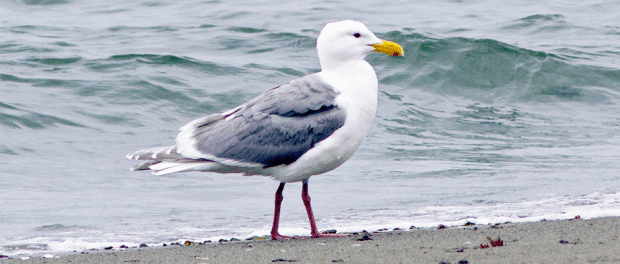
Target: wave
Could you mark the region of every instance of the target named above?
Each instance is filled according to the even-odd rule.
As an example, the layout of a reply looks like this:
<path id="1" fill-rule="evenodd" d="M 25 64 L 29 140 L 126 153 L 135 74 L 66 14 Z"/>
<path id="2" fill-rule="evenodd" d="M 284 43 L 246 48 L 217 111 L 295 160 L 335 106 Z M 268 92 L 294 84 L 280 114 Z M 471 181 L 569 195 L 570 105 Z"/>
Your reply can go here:
<path id="1" fill-rule="evenodd" d="M 402 90 L 419 89 L 448 96 L 458 96 L 486 103 L 492 103 L 496 101 L 516 102 L 532 101 L 537 102 L 560 101 L 575 101 L 593 103 L 610 103 L 610 97 L 617 98 L 620 91 L 620 69 L 580 64 L 576 62 L 583 58 L 526 49 L 491 39 L 475 39 L 459 37 L 440 38 L 430 37 L 417 33 L 405 33 L 396 31 L 387 33 L 386 37 L 404 44 L 407 57 L 395 63 L 388 63 L 385 58 L 372 57 L 372 62 L 380 65 L 384 74 L 381 78 L 381 83 L 399 86 Z"/>

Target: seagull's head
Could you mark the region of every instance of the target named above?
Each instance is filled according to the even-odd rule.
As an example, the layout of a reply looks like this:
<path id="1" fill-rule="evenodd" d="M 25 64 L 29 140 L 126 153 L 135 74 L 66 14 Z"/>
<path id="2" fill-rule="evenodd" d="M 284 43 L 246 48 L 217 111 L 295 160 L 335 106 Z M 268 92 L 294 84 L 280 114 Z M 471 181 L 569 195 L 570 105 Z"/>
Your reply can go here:
<path id="1" fill-rule="evenodd" d="M 382 40 L 377 37 L 361 22 L 348 20 L 329 23 L 323 28 L 317 40 L 317 48 L 320 61 L 322 65 L 328 61 L 331 63 L 344 62 L 351 60 L 363 60 L 366 55 L 373 52 L 380 52 L 388 54 L 392 56 L 403 56 L 404 52 L 401 46 L 393 42 Z"/>

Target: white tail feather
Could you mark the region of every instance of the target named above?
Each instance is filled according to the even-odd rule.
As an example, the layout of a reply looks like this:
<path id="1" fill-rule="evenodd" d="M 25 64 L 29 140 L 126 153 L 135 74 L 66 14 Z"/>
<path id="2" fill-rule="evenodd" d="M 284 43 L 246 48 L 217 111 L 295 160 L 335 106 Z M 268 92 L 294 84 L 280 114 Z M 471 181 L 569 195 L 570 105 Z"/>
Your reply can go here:
<path id="1" fill-rule="evenodd" d="M 217 163 L 213 162 L 199 162 L 183 163 L 171 162 L 163 161 L 149 166 L 155 175 L 162 175 L 179 172 L 198 171 L 212 171 L 222 166 Z"/>

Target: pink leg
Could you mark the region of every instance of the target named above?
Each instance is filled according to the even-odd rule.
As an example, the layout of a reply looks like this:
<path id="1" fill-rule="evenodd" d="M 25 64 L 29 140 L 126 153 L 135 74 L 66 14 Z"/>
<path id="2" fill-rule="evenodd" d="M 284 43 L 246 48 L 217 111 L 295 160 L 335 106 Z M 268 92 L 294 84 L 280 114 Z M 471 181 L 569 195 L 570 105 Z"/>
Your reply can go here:
<path id="1" fill-rule="evenodd" d="M 311 206 L 311 199 L 308 193 L 308 180 L 306 179 L 307 180 L 303 180 L 302 193 L 302 199 L 304 203 L 308 216 L 311 228 L 311 235 L 313 238 L 322 237 L 336 237 L 349 236 L 345 234 L 320 234 L 317 229 Z"/>
<path id="2" fill-rule="evenodd" d="M 281 204 L 283 200 L 282 192 L 284 188 L 285 184 L 286 183 L 280 183 L 280 184 L 275 196 L 275 204 L 274 219 L 272 228 L 271 232 L 271 236 L 272 240 L 285 239 L 290 239 L 291 237 L 280 235 L 278 231 L 279 225 L 279 220 Z"/>

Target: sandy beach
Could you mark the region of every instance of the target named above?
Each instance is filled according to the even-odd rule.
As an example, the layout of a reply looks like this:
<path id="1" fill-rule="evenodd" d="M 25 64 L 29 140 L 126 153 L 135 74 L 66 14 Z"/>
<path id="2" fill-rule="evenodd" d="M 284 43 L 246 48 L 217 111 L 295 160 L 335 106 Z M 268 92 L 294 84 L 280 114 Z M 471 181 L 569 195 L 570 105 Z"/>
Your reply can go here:
<path id="1" fill-rule="evenodd" d="M 19 258 L 0 258 L 0 263 L 188 263 L 196 264 L 235 263 L 450 263 L 454 264 L 461 263 L 620 263 L 620 217 L 608 217 L 584 220 L 578 219 L 524 223 L 505 223 L 490 225 L 475 225 L 441 228 L 382 231 L 370 231 L 367 235 L 361 232 L 347 237 L 333 238 L 303 238 L 281 241 L 243 241 L 239 242 L 184 245 L 130 249 L 126 251 L 93 251 L 49 259 L 34 257 L 24 261 Z"/>

